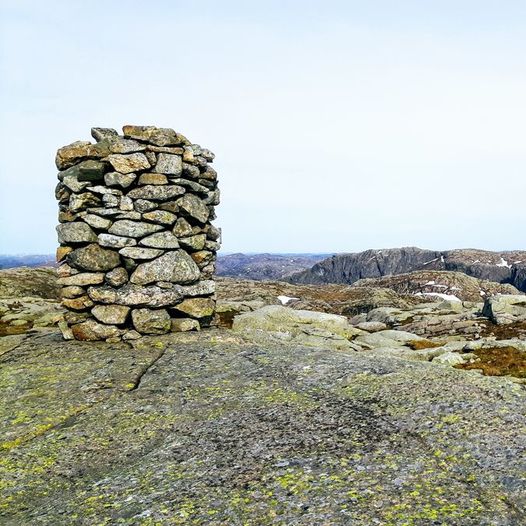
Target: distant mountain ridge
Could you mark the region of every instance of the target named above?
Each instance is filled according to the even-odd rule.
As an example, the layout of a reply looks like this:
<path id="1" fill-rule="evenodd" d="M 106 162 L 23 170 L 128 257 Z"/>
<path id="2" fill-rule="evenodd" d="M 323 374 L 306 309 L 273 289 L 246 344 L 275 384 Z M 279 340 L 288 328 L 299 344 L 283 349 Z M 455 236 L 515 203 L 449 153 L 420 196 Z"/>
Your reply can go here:
<path id="1" fill-rule="evenodd" d="M 286 278 L 288 282 L 298 284 L 325 284 L 330 283 L 351 284 L 361 279 L 388 276 L 423 270 L 437 270 L 461 272 L 473 277 L 494 282 L 511 284 L 521 291 L 526 291 L 526 251 L 513 251 L 495 252 L 473 249 L 460 249 L 444 251 L 427 250 L 414 247 L 405 247 L 392 249 L 370 250 L 358 253 L 338 254 L 317 263 L 310 268 L 296 273 Z"/>

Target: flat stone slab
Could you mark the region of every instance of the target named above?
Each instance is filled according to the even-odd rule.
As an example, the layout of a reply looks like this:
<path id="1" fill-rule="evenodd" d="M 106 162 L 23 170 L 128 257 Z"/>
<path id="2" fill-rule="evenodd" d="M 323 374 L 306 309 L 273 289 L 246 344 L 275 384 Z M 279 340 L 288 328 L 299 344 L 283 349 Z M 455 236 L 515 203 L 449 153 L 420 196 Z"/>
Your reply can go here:
<path id="1" fill-rule="evenodd" d="M 29 335 L 0 356 L 0 520 L 1 524 L 207 524 L 302 525 L 445 524 L 465 526 L 526 524 L 526 459 L 526 390 L 506 379 L 486 377 L 435 365 L 323 348 L 254 344 L 228 331 L 210 330 L 142 338 L 135 345 L 64 342 L 58 332 Z"/>

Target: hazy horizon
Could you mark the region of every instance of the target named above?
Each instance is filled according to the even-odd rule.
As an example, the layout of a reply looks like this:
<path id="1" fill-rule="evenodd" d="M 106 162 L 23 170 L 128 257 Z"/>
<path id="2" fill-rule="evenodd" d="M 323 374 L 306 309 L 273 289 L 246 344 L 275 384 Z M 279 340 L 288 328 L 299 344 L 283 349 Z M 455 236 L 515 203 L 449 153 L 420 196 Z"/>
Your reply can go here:
<path id="1" fill-rule="evenodd" d="M 470 247 L 491 250 L 525 249 L 521 231 L 526 219 L 524 204 L 526 153 L 524 141 L 526 70 L 525 52 L 526 4 L 512 0 L 504 6 L 488 1 L 442 2 L 438 5 L 413 1 L 364 3 L 356 1 L 220 2 L 138 1 L 7 0 L 0 5 L 0 94 L 2 98 L 0 138 L 4 153 L 0 158 L 0 254 L 52 254 L 56 248 L 55 153 L 60 146 L 88 138 L 91 126 L 120 127 L 128 123 L 172 127 L 215 153 L 222 197 L 215 224 L 223 229 L 223 253 L 346 253 L 373 248 L 412 246 L 442 250 Z"/>

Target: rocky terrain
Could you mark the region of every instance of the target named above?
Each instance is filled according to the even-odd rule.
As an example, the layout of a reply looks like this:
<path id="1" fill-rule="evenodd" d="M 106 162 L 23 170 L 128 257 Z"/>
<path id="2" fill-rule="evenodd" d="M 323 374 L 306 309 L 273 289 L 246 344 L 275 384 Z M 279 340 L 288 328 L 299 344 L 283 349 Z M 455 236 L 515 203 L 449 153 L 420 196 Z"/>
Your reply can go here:
<path id="1" fill-rule="evenodd" d="M 396 249 L 374 250 L 350 254 L 339 254 L 317 263 L 310 269 L 305 270 L 288 277 L 287 282 L 308 284 L 339 283 L 351 284 L 363 278 L 373 278 L 422 270 L 441 270 L 461 272 L 480 279 L 502 283 L 510 283 L 520 290 L 526 291 L 526 251 L 494 252 L 470 249 L 464 249 L 445 251 L 434 251 L 411 247 Z"/>
<path id="2" fill-rule="evenodd" d="M 326 258 L 328 254 L 250 254 L 237 253 L 231 254 L 219 255 L 217 266 L 217 275 L 231 277 L 254 280 L 280 280 L 286 277 L 303 270 L 308 269 L 318 262 Z"/>
<path id="3" fill-rule="evenodd" d="M 487 289 L 488 297 L 469 302 L 460 295 L 473 295 L 485 282 L 436 273 L 434 283 L 448 283 L 462 301 L 417 295 L 412 285 L 430 276 L 391 282 L 319 286 L 222 278 L 217 283 L 219 325 L 203 331 L 146 336 L 129 343 L 63 341 L 56 324 L 62 315 L 53 270 L 18 269 L 0 273 L 0 408 L 0 523 L 8 525 L 43 524 L 218 525 L 415 525 L 526 525 L 526 295 Z"/>
<path id="4" fill-rule="evenodd" d="M 55 256 L 52 254 L 39 255 L 35 254 L 36 255 L 0 255 L 0 269 L 12 268 L 16 267 L 25 266 L 37 267 L 44 266 L 51 266 L 55 264 Z"/>

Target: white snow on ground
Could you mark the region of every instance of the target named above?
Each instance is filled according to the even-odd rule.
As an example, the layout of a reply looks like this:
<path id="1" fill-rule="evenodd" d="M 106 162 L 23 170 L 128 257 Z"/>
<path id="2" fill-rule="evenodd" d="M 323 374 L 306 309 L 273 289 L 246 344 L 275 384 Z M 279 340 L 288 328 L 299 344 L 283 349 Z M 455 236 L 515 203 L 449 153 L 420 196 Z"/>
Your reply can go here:
<path id="1" fill-rule="evenodd" d="M 428 281 L 425 285 L 425 286 L 430 285 L 435 285 L 435 281 Z"/>
<path id="2" fill-rule="evenodd" d="M 502 257 L 501 256 L 500 262 L 495 265 L 499 267 L 504 267 L 511 268 L 511 264 L 510 266 L 507 261 Z"/>
<path id="3" fill-rule="evenodd" d="M 290 297 L 282 295 L 281 295 L 276 298 L 283 304 L 281 305 L 287 305 L 290 301 L 295 300 L 299 300 L 299 298 L 294 297 Z"/>
<path id="4" fill-rule="evenodd" d="M 444 256 L 442 254 L 440 257 L 440 260 L 443 264 L 444 260 Z"/>
<path id="5" fill-rule="evenodd" d="M 516 261 L 512 264 L 518 264 L 522 263 L 522 260 L 517 260 L 519 261 Z"/>
<path id="6" fill-rule="evenodd" d="M 415 293 L 416 296 L 425 296 L 436 297 L 444 300 L 461 302 L 463 300 L 460 300 L 457 296 L 440 293 L 424 292 L 418 292 L 420 293 Z"/>
<path id="7" fill-rule="evenodd" d="M 463 290 L 461 288 L 454 286 L 449 289 L 451 290 L 453 291 L 454 290 L 458 291 Z"/>
<path id="8" fill-rule="evenodd" d="M 486 292 L 482 290 L 480 290 L 480 294 L 481 296 L 485 296 L 486 294 Z"/>

